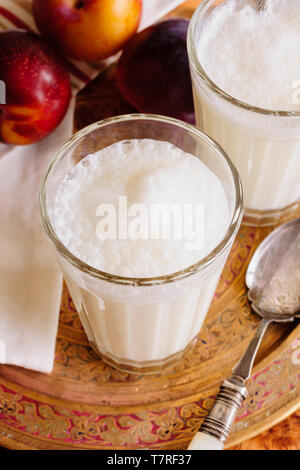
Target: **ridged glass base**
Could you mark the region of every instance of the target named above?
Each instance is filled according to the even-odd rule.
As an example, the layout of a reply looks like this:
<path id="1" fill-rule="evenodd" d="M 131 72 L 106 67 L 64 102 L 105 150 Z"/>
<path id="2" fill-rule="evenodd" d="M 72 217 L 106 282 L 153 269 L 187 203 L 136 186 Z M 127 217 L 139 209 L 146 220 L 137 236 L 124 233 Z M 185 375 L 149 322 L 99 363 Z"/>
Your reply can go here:
<path id="1" fill-rule="evenodd" d="M 96 353 L 102 357 L 103 361 L 121 371 L 140 375 L 144 375 L 158 373 L 165 371 L 168 368 L 175 365 L 180 362 L 184 354 L 192 347 L 198 336 L 198 334 L 186 347 L 185 349 L 178 352 L 163 359 L 150 361 L 139 362 L 128 359 L 122 358 L 118 358 L 106 352 L 100 351 L 91 341 L 90 343 Z"/>
<path id="2" fill-rule="evenodd" d="M 287 207 L 283 209 L 266 211 L 259 211 L 251 209 L 246 208 L 244 214 L 242 224 L 250 226 L 258 226 L 263 227 L 283 224 L 284 223 L 295 218 L 300 215 L 300 200 Z"/>

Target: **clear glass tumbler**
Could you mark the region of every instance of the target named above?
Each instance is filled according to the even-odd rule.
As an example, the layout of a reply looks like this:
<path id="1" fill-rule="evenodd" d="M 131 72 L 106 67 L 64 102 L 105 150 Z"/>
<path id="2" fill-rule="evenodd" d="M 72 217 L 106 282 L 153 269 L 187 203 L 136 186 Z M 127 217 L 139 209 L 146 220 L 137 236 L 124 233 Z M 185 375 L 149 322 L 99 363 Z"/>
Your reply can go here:
<path id="1" fill-rule="evenodd" d="M 213 141 L 195 127 L 170 118 L 151 115 L 134 114 L 111 118 L 94 124 L 78 132 L 62 146 L 49 165 L 42 182 L 40 192 L 40 209 L 42 224 L 53 246 L 70 292 L 90 343 L 105 361 L 120 369 L 138 373 L 145 373 L 158 371 L 178 361 L 199 332 L 209 307 L 225 262 L 241 222 L 243 207 L 241 183 L 237 171 L 221 148 Z M 219 179 L 224 187 L 230 212 L 230 221 L 228 229 L 220 243 L 208 256 L 182 271 L 163 276 L 151 278 L 133 278 L 118 276 L 95 269 L 76 257 L 62 244 L 54 230 L 52 220 L 52 211 L 59 184 L 68 172 L 85 156 L 121 140 L 145 138 L 167 141 L 202 160 Z"/>
<path id="2" fill-rule="evenodd" d="M 300 112 L 292 112 L 276 110 L 268 110 L 249 105 L 234 98 L 218 87 L 206 74 L 199 60 L 197 51 L 200 35 L 205 34 L 205 23 L 207 19 L 219 5 L 228 0 L 203 0 L 191 19 L 188 34 L 188 50 L 194 97 L 197 127 L 202 130 L 217 142 L 226 152 L 238 170 L 243 184 L 245 212 L 244 222 L 249 225 L 257 225 L 266 226 L 285 221 L 293 217 L 298 212 L 300 204 Z M 279 68 L 285 64 L 278 64 Z"/>

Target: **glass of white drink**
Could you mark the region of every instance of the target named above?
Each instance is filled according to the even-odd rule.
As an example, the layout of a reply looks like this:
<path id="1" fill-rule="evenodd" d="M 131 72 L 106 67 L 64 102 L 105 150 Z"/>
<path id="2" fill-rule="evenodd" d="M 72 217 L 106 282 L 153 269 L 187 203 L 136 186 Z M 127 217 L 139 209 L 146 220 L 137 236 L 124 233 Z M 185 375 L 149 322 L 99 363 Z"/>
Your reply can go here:
<path id="1" fill-rule="evenodd" d="M 300 2 L 296 0 L 269 0 L 265 11 L 258 11 L 255 7 L 255 2 L 251 0 L 204 0 L 196 11 L 191 21 L 188 36 L 188 49 L 193 87 L 197 126 L 221 145 L 235 165 L 242 180 L 245 202 L 245 223 L 252 225 L 271 225 L 277 222 L 282 222 L 295 214 L 299 208 L 300 194 Z"/>
<path id="2" fill-rule="evenodd" d="M 209 307 L 225 262 L 241 221 L 243 210 L 241 184 L 237 171 L 221 148 L 213 141 L 195 127 L 170 118 L 151 115 L 134 114 L 112 118 L 92 125 L 76 133 L 58 152 L 51 163 L 41 184 L 40 197 L 41 218 L 45 230 L 53 246 L 75 305 L 91 344 L 107 362 L 123 370 L 141 373 L 158 371 L 178 361 L 199 332 Z"/>

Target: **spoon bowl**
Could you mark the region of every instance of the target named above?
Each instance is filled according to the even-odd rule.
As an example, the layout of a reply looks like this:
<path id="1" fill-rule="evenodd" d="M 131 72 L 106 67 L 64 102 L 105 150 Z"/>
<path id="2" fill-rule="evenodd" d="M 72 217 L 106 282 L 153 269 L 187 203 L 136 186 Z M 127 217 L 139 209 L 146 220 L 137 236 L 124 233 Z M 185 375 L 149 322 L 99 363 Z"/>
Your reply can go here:
<path id="1" fill-rule="evenodd" d="M 246 274 L 246 284 L 248 288 L 248 297 L 252 305 L 253 310 L 264 318 L 272 319 L 275 322 L 280 322 L 293 321 L 295 317 L 300 317 L 300 218 L 282 225 L 275 230 L 260 244 L 250 262 Z"/>

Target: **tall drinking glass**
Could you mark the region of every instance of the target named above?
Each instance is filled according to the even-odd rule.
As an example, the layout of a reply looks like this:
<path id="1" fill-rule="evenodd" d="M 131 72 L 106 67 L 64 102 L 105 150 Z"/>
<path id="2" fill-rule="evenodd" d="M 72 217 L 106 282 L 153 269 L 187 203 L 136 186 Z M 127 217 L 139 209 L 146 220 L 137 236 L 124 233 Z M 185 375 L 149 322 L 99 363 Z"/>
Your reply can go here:
<path id="1" fill-rule="evenodd" d="M 188 50 L 194 97 L 197 127 L 202 130 L 217 142 L 226 152 L 238 170 L 243 184 L 245 211 L 245 223 L 251 225 L 270 225 L 290 219 L 298 210 L 300 206 L 300 113 L 293 111 L 268 110 L 249 105 L 234 98 L 216 85 L 208 76 L 203 68 L 198 56 L 197 49 L 201 35 L 205 35 L 206 21 L 218 6 L 228 0 L 203 0 L 193 16 L 189 27 L 188 38 Z M 285 64 L 278 64 L 279 68 Z M 243 80 L 248 80 L 246 75 Z"/>
<path id="2" fill-rule="evenodd" d="M 42 181 L 40 192 L 40 209 L 42 224 L 52 244 L 73 300 L 91 345 L 109 363 L 121 369 L 133 372 L 144 373 L 158 371 L 180 359 L 186 349 L 198 334 L 207 312 L 228 254 L 240 224 L 243 210 L 241 183 L 237 172 L 225 153 L 217 144 L 196 128 L 176 120 L 159 116 L 137 114 L 116 117 L 96 123 L 78 132 L 62 146 L 51 162 Z M 218 177 L 224 188 L 228 204 L 230 217 L 227 230 L 217 247 L 203 259 L 183 270 L 164 276 L 149 278 L 133 278 L 120 276 L 98 270 L 76 257 L 62 244 L 55 231 L 53 223 L 53 207 L 60 182 L 77 163 L 86 156 L 125 139 L 146 139 L 144 138 L 169 142 L 200 159 Z"/>

